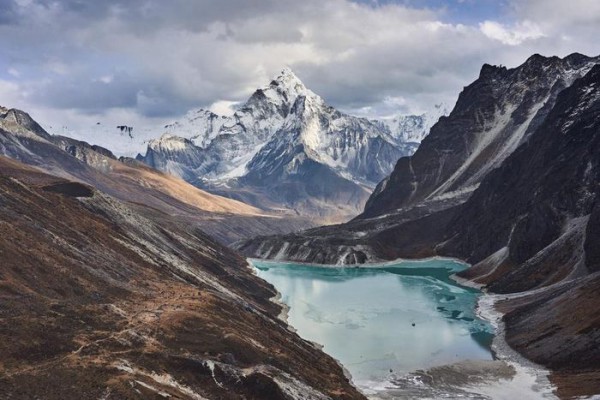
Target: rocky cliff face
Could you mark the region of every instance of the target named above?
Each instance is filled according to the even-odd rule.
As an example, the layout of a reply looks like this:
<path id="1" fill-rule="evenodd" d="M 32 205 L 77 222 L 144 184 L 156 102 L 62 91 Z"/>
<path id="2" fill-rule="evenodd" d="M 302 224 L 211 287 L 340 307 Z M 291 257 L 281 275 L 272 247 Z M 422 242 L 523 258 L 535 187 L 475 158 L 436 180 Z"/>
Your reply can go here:
<path id="1" fill-rule="evenodd" d="M 590 240 L 594 240 L 594 228 L 590 223 L 600 191 L 600 66 L 595 66 L 590 72 L 559 95 L 554 107 L 528 141 L 486 178 L 449 224 L 449 240 L 439 247 L 439 251 L 457 254 L 473 263 L 479 263 L 491 254 L 503 253 L 502 262 L 496 262 L 497 268 L 502 269 L 504 264 L 511 267 L 506 273 L 497 272 L 492 287 L 497 291 L 521 291 L 558 281 L 570 274 L 572 276 L 594 272 L 594 249 L 590 254 L 590 270 L 585 266 L 584 247 L 591 248 Z M 574 260 L 555 260 L 556 265 L 546 265 L 546 274 L 539 269 L 553 258 L 550 254 L 561 250 L 562 244 L 572 241 L 575 236 L 580 248 L 576 255 L 580 262 L 573 264 Z M 577 265 L 578 271 L 560 271 L 562 262 L 573 268 Z"/>
<path id="2" fill-rule="evenodd" d="M 598 393 L 600 370 L 600 312 L 596 306 L 600 287 L 597 259 L 598 237 L 597 211 L 600 195 L 600 64 L 558 95 L 555 105 L 529 140 L 484 180 L 478 190 L 457 212 L 446 227 L 447 240 L 437 248 L 440 253 L 459 256 L 475 265 L 463 276 L 485 285 L 492 291 L 500 293 L 524 293 L 523 297 L 503 302 L 501 306 L 506 313 L 507 339 L 510 344 L 528 357 L 555 370 L 555 379 L 564 395 Z"/>
<path id="3" fill-rule="evenodd" d="M 305 215 L 343 219 L 360 212 L 372 188 L 391 172 L 397 159 L 413 152 L 430 123 L 425 116 L 415 116 L 411 121 L 397 120 L 386 123 L 348 116 L 327 105 L 323 100 L 309 89 L 287 68 L 267 87 L 257 90 L 243 106 L 230 117 L 221 117 L 204 110 L 189 114 L 185 122 L 168 125 L 165 136 L 150 142 L 146 155 L 138 158 L 156 168 L 177 175 L 198 186 L 226 196 L 245 200 L 259 207 L 288 208 Z M 410 142 L 404 141 L 404 137 L 410 137 Z M 281 195 L 284 188 L 288 194 Z"/>
<path id="4" fill-rule="evenodd" d="M 593 221 L 599 179 L 597 162 L 598 140 L 597 88 L 598 66 L 594 67 L 553 98 L 551 108 L 539 115 L 535 130 L 527 135 L 526 140 L 497 167 L 489 172 L 473 192 L 450 196 L 438 196 L 397 208 L 382 216 L 370 218 L 362 217 L 343 225 L 313 229 L 300 234 L 256 239 L 238 245 L 249 255 L 269 258 L 276 254 L 288 259 L 303 261 L 343 263 L 359 260 L 363 262 L 414 256 L 442 254 L 459 257 L 477 265 L 472 272 L 480 268 L 500 265 L 485 283 L 494 282 L 494 290 L 520 291 L 558 281 L 567 276 L 566 270 L 557 271 L 557 259 L 550 264 L 546 255 L 568 243 L 573 252 L 578 242 L 578 254 L 585 254 L 586 260 L 578 256 L 581 263 L 590 265 L 588 272 L 593 272 L 598 258 L 589 240 L 596 237 Z M 532 69 L 531 63 L 547 65 L 547 70 L 555 77 L 553 66 L 566 64 L 570 65 L 576 60 L 589 62 L 590 58 L 574 55 L 561 60 L 553 58 L 542 60 L 535 56 L 514 71 Z M 540 274 L 538 261 L 544 259 L 547 267 L 546 273 Z M 387 193 L 395 193 L 395 180 L 389 179 Z M 510 285 L 505 287 L 500 278 L 509 272 L 506 278 Z M 560 261 L 573 268 L 574 259 Z M 442 133 L 432 133 L 434 140 L 441 140 Z M 442 119 L 433 131 L 437 131 L 446 119 Z M 520 128 L 513 132 L 519 137 L 522 132 Z M 555 270 L 556 275 L 548 275 L 550 270 Z M 447 148 L 446 142 L 439 142 L 442 147 Z M 532 267 L 527 263 L 537 260 Z M 523 97 L 529 97 L 525 89 Z M 432 152 L 442 153 L 438 148 Z M 402 159 L 397 168 L 402 168 Z"/>
<path id="5" fill-rule="evenodd" d="M 419 242 L 419 254 L 435 255 L 437 244 L 445 241 L 441 226 L 430 234 L 418 235 L 410 241 L 411 232 L 399 230 L 398 225 L 424 218 L 424 222 L 433 221 L 432 214 L 438 214 L 445 219 L 459 211 L 458 206 L 468 200 L 488 174 L 530 139 L 554 108 L 558 94 L 578 76 L 588 71 L 600 59 L 574 54 L 565 58 L 532 56 L 520 67 L 509 70 L 502 67 L 484 66 L 478 79 L 461 93 L 454 109 L 448 117 L 442 117 L 413 156 L 400 159 L 390 177 L 382 181 L 367 203 L 364 213 L 355 220 L 340 226 L 311 230 L 296 236 L 261 238 L 240 244 L 246 253 L 260 257 L 270 257 L 279 253 L 285 258 L 301 261 L 336 263 L 357 258 L 368 261 L 412 256 Z M 480 254 L 489 254 L 490 249 L 481 247 Z M 412 243 L 410 252 L 406 250 L 406 243 Z M 542 173 L 538 165 L 533 173 Z M 285 242 L 286 252 L 280 253 Z M 488 235 L 482 235 L 481 240 L 487 240 Z"/>
<path id="6" fill-rule="evenodd" d="M 531 136 L 553 106 L 558 93 L 566 87 L 570 86 L 575 79 L 584 75 L 600 59 L 574 54 L 563 59 L 556 57 L 547 58 L 537 55 L 532 56 L 522 65 L 513 69 L 484 65 L 478 79 L 463 90 L 453 110 L 447 118 L 441 118 L 413 156 L 400 159 L 391 176 L 380 183 L 366 205 L 363 217 L 370 217 L 384 214 L 400 208 L 438 197 L 450 197 L 473 192 L 489 172 L 501 165 L 503 161 Z"/>

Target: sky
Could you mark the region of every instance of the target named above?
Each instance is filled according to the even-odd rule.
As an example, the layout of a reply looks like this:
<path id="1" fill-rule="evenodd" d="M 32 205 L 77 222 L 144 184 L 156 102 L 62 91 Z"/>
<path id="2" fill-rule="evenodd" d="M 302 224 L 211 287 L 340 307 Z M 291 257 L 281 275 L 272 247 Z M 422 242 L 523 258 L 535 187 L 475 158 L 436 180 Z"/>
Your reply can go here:
<path id="1" fill-rule="evenodd" d="M 292 68 L 308 87 L 334 106 L 351 114 L 378 118 L 401 114 L 422 113 L 440 102 L 452 107 L 461 89 L 476 79 L 483 63 L 516 67 L 534 53 L 563 56 L 577 51 L 591 56 L 600 54 L 600 0 L 184 0 L 0 0 L 0 105 L 24 109 L 45 126 L 67 126 L 71 129 L 82 129 L 98 121 L 117 125 L 158 126 L 178 118 L 190 109 L 207 108 L 229 114 L 233 105 L 246 100 L 256 88 L 264 86 L 285 66 Z"/>

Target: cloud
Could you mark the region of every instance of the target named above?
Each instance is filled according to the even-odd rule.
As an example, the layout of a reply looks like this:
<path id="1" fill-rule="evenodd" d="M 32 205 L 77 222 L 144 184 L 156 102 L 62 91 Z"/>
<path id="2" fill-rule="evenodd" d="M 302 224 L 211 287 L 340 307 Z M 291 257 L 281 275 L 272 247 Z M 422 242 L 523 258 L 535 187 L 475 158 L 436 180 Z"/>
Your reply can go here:
<path id="1" fill-rule="evenodd" d="M 21 106 L 27 103 L 23 101 L 22 94 L 20 91 L 19 85 L 13 82 L 5 80 L 0 80 L 0 98 L 2 102 L 0 106 L 10 107 L 14 105 L 14 107 Z"/>
<path id="2" fill-rule="evenodd" d="M 554 26 L 556 30 L 561 30 L 567 27 L 571 28 L 583 25 L 593 25 L 600 22 L 600 2 L 593 0 L 572 0 L 568 1 L 556 0 L 531 0 L 523 1 L 513 0 L 511 6 L 515 13 L 525 18 L 529 18 L 549 27 Z"/>
<path id="3" fill-rule="evenodd" d="M 481 31 L 488 37 L 504 44 L 514 46 L 519 45 L 526 41 L 531 40 L 538 39 L 545 36 L 538 25 L 530 21 L 526 20 L 517 24 L 514 26 L 507 26 L 497 22 L 491 21 L 485 21 L 479 25 Z"/>
<path id="4" fill-rule="evenodd" d="M 236 110 L 236 106 L 238 106 L 240 102 L 229 101 L 225 100 L 221 100 L 213 103 L 209 108 L 209 110 L 219 115 L 229 116 L 234 114 Z"/>
<path id="5" fill-rule="evenodd" d="M 461 24 L 447 18 L 447 9 L 430 6 L 436 2 L 320 0 L 220 0 L 117 0 L 95 1 L 65 0 L 0 0 L 0 71 L 6 71 L 4 90 L 10 85 L 10 96 L 1 99 L 38 113 L 55 124 L 67 115 L 71 125 L 76 123 L 77 115 L 85 122 L 94 115 L 129 118 L 137 122 L 173 118 L 196 106 L 228 111 L 228 104 L 244 101 L 254 89 L 268 83 L 283 66 L 290 66 L 311 89 L 342 110 L 365 115 L 388 115 L 395 112 L 421 112 L 439 102 L 452 103 L 462 88 L 475 79 L 482 63 L 516 66 L 533 53 L 563 56 L 571 52 L 596 53 L 600 24 L 600 2 L 593 0 L 574 0 L 568 4 L 557 0 L 508 0 L 504 14 L 491 18 L 494 13 L 482 13 L 481 2 L 463 2 L 461 11 L 478 4 L 477 12 L 469 20 L 485 14 L 485 20 Z M 429 7 L 417 8 L 425 2 Z"/>

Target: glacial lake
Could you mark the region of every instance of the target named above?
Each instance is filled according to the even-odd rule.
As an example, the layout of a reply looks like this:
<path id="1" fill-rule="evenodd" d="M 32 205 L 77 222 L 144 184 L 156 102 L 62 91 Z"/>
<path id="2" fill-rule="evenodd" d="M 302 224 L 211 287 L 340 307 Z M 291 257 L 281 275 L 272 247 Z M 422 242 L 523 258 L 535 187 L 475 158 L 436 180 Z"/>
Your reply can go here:
<path id="1" fill-rule="evenodd" d="M 474 310 L 480 291 L 458 285 L 449 277 L 454 273 L 465 268 L 464 264 L 451 260 L 433 259 L 421 261 L 405 261 L 375 267 L 356 267 L 334 268 L 251 260 L 259 276 L 274 285 L 281 294 L 283 302 L 290 307 L 288 322 L 304 338 L 322 345 L 324 351 L 340 361 L 352 376 L 354 382 L 359 388 L 366 389 L 383 386 L 395 378 L 416 371 L 466 360 L 493 360 L 490 350 L 493 329 L 488 323 L 478 318 Z"/>

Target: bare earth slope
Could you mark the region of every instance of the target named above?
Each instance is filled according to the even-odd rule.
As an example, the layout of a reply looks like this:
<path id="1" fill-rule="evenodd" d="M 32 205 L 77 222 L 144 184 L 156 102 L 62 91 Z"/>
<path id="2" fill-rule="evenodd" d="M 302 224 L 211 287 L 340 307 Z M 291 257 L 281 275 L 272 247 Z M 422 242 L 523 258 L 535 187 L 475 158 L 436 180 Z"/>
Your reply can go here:
<path id="1" fill-rule="evenodd" d="M 276 317 L 282 310 L 268 299 L 276 294 L 273 288 L 253 275 L 243 259 L 215 242 L 192 225 L 174 221 L 161 211 L 140 206 L 132 207 L 86 185 L 51 176 L 12 160 L 0 156 L 0 305 L 0 397 L 13 399 L 152 398 L 286 399 L 295 398 L 363 398 L 348 382 L 337 363 L 311 344 L 301 339 Z"/>

